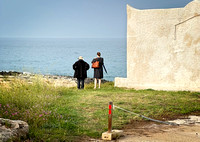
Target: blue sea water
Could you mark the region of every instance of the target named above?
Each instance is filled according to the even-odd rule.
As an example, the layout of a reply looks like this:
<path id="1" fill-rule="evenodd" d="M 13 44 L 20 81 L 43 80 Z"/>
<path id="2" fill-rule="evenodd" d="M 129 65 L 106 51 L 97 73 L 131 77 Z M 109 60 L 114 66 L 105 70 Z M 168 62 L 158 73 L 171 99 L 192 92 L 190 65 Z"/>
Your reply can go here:
<path id="1" fill-rule="evenodd" d="M 115 77 L 126 77 L 126 39 L 122 38 L 0 38 L 0 71 L 14 71 L 35 73 L 49 75 L 58 75 L 73 76 L 74 72 L 72 65 L 77 61 L 79 56 L 83 56 L 84 60 L 91 65 L 91 60 L 95 57 L 97 52 L 101 52 L 108 74 L 104 73 L 104 79 L 108 80 L 113 81 Z M 93 77 L 93 70 L 91 67 L 88 71 L 88 77 Z"/>

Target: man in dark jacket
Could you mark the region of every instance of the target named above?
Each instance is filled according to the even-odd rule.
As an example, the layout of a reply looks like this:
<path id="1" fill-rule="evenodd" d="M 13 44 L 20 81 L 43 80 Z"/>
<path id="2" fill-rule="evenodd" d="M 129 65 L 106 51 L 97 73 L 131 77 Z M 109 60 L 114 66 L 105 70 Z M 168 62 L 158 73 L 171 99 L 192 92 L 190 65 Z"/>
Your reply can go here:
<path id="1" fill-rule="evenodd" d="M 74 77 L 75 78 L 77 78 L 77 88 L 80 89 L 84 89 L 84 81 L 86 77 L 87 79 L 87 70 L 89 69 L 89 65 L 88 63 L 84 61 L 82 56 L 81 56 L 78 58 L 79 60 L 73 64 L 73 69 L 75 70 Z"/>

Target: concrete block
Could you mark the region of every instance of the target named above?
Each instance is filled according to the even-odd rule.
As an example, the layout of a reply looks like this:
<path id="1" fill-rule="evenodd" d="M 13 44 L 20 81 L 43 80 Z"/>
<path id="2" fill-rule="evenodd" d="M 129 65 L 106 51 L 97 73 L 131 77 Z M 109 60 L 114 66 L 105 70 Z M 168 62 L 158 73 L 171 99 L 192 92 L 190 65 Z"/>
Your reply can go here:
<path id="1" fill-rule="evenodd" d="M 106 132 L 102 133 L 102 138 L 103 140 L 107 140 L 112 141 L 110 140 L 116 139 L 122 136 L 123 135 L 123 131 L 121 130 L 112 130 L 112 132 L 110 133 Z"/>

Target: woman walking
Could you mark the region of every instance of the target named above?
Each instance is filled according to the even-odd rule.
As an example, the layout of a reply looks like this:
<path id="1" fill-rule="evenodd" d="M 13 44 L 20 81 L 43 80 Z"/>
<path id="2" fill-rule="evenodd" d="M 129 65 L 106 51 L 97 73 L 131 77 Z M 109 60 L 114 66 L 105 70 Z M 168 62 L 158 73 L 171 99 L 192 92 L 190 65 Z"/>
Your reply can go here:
<path id="1" fill-rule="evenodd" d="M 97 57 L 92 60 L 92 64 L 93 63 L 97 62 L 95 61 L 99 62 L 97 67 L 93 67 L 94 69 L 94 89 L 96 89 L 97 81 L 98 80 L 99 85 L 99 89 L 101 85 L 101 80 L 103 77 L 103 68 L 104 62 L 102 57 L 101 56 L 100 58 L 101 54 L 100 52 L 97 52 Z"/>

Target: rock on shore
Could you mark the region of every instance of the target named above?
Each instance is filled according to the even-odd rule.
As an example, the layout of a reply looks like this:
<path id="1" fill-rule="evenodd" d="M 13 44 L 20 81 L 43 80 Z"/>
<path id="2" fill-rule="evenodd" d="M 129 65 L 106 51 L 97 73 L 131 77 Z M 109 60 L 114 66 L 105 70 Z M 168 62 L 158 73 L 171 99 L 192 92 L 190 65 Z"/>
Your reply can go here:
<path id="1" fill-rule="evenodd" d="M 0 74 L 0 81 L 11 81 L 16 78 L 19 79 L 27 81 L 28 83 L 32 83 L 34 79 L 38 79 L 46 82 L 47 83 L 54 85 L 55 87 L 59 86 L 70 87 L 76 87 L 77 85 L 77 79 L 72 77 L 73 76 L 66 76 L 50 75 L 45 75 L 33 74 L 26 72 L 21 72 L 11 71 L 7 72 L 5 71 L 1 71 Z M 92 78 L 86 78 L 85 81 L 86 84 L 93 83 L 94 81 L 94 79 Z M 109 82 L 106 80 L 102 79 L 102 83 Z"/>

